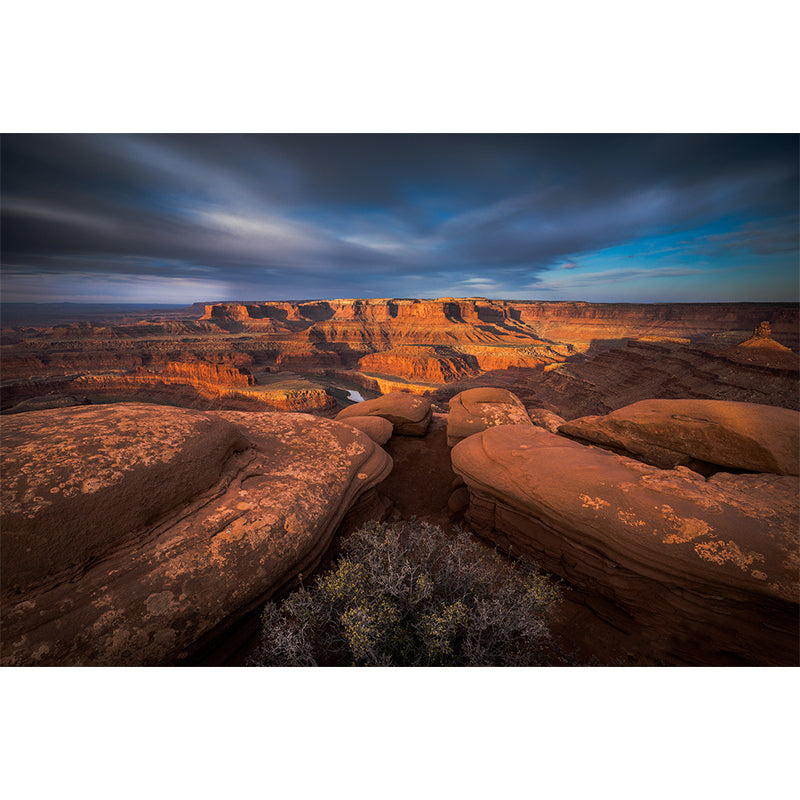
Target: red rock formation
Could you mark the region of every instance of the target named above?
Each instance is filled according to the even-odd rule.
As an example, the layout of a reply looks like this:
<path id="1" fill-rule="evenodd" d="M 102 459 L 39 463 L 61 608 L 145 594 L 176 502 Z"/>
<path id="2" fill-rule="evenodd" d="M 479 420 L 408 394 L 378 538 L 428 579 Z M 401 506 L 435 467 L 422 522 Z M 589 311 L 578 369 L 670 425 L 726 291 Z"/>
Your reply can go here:
<path id="1" fill-rule="evenodd" d="M 453 468 L 468 484 L 471 502 L 465 518 L 472 529 L 505 550 L 532 558 L 580 589 L 595 612 L 618 627 L 643 637 L 655 663 L 798 665 L 798 553 L 800 546 L 797 477 L 768 475 L 717 475 L 708 481 L 688 470 L 663 470 L 592 447 L 588 447 L 532 426 L 497 426 L 463 440 L 452 449 Z"/>
<path id="2" fill-rule="evenodd" d="M 369 375 L 353 370 L 335 370 L 325 369 L 322 374 L 356 384 L 371 392 L 378 394 L 387 394 L 393 392 L 402 392 L 424 396 L 436 391 L 441 384 L 412 382 L 399 378 L 391 378 L 375 374 Z"/>
<path id="3" fill-rule="evenodd" d="M 521 425 L 528 425 L 532 424 L 524 406 L 516 395 L 502 388 L 487 387 L 467 390 L 450 399 L 447 423 L 447 446 L 453 446 L 465 438 L 492 426 L 508 424 Z"/>
<path id="4" fill-rule="evenodd" d="M 762 303 L 598 304 L 578 302 L 509 302 L 512 314 L 542 337 L 550 340 L 588 345 L 594 341 L 613 340 L 651 336 L 699 339 L 710 341 L 717 339 L 723 344 L 733 344 L 762 320 L 769 321 L 779 341 L 796 350 L 800 344 L 800 332 L 797 306 Z"/>
<path id="5" fill-rule="evenodd" d="M 337 420 L 346 420 L 351 417 L 364 416 L 378 416 L 386 419 L 393 424 L 395 433 L 402 435 L 419 436 L 424 436 L 431 419 L 432 412 L 430 400 L 402 392 L 393 392 L 381 397 L 354 404 L 344 409 L 336 416 Z"/>
<path id="6" fill-rule="evenodd" d="M 762 322 L 755 329 L 752 336 L 733 347 L 722 352 L 734 361 L 754 363 L 773 368 L 797 370 L 798 366 L 798 356 L 790 349 L 771 338 L 771 330 L 768 322 Z"/>
<path id="7" fill-rule="evenodd" d="M 475 301 L 446 298 L 437 300 L 348 300 L 330 301 L 334 312 L 331 319 L 316 324 L 306 332 L 310 340 L 320 342 L 370 343 L 384 349 L 394 343 L 436 344 L 517 342 L 532 338 L 532 332 L 519 323 L 508 322 L 498 325 L 481 318 Z M 505 318 L 502 312 L 496 316 L 501 323 Z"/>
<path id="8" fill-rule="evenodd" d="M 380 416 L 349 416 L 340 420 L 341 424 L 349 425 L 365 433 L 377 444 L 383 446 L 388 442 L 392 435 L 394 427 L 390 421 Z"/>
<path id="9" fill-rule="evenodd" d="M 527 410 L 530 420 L 536 426 L 541 427 L 553 433 L 557 433 L 560 426 L 566 422 L 562 417 L 544 408 L 529 408 Z"/>
<path id="10" fill-rule="evenodd" d="M 308 332 L 315 341 L 380 341 L 382 336 L 393 342 L 441 343 L 506 341 L 537 338 L 583 345 L 598 341 L 654 336 L 680 338 L 717 338 L 722 332 L 731 344 L 743 332 L 750 330 L 761 320 L 768 319 L 778 340 L 795 349 L 800 341 L 797 306 L 758 303 L 694 304 L 596 304 L 579 302 L 495 301 L 478 298 L 440 298 L 436 300 L 393 299 L 371 300 L 337 300 L 318 303 L 218 304 L 207 306 L 203 319 L 251 324 L 263 316 L 316 323 Z"/>
<path id="11" fill-rule="evenodd" d="M 26 382 L 59 375 L 105 375 L 108 381 L 122 369 L 129 374 L 140 367 L 160 374 L 170 362 L 195 362 L 299 371 L 360 368 L 378 391 L 432 392 L 447 380 L 462 384 L 473 377 L 502 386 L 507 377 L 479 373 L 547 368 L 546 381 L 535 380 L 558 400 L 551 408 L 568 417 L 606 411 L 648 396 L 702 396 L 782 405 L 797 404 L 797 357 L 793 353 L 760 347 L 730 347 L 758 322 L 768 319 L 777 340 L 790 346 L 797 346 L 798 307 L 778 304 L 694 304 L 656 305 L 512 302 L 470 298 L 440 298 L 436 300 L 339 300 L 300 303 L 282 302 L 208 304 L 183 318 L 161 315 L 117 325 L 112 316 L 83 324 L 69 323 L 56 329 L 16 328 L 3 346 L 3 408 L 29 397 L 59 390 Z M 697 348 L 697 337 L 728 347 L 711 356 Z M 604 348 L 639 337 L 624 354 Z M 508 387 L 524 398 L 532 387 Z M 581 363 L 575 352 L 584 350 L 592 356 Z M 548 405 L 551 399 L 542 397 L 535 405 Z M 680 339 L 695 342 L 680 348 Z"/>
<path id="12" fill-rule="evenodd" d="M 734 358 L 729 349 L 687 347 L 668 342 L 648 342 L 632 341 L 626 346 L 603 351 L 591 357 L 582 356 L 538 370 L 513 369 L 489 372 L 474 378 L 439 387 L 431 395 L 434 402 L 443 405 L 458 391 L 488 385 L 499 386 L 516 393 L 528 408 L 547 408 L 568 420 L 582 416 L 603 414 L 641 400 L 653 398 L 674 399 L 694 398 L 725 400 L 777 406 L 798 410 L 800 406 L 798 388 L 800 359 L 795 355 L 777 365 L 772 357 L 767 361 Z M 761 352 L 750 348 L 746 353 Z"/>
<path id="13" fill-rule="evenodd" d="M 196 387 L 203 386 L 211 387 L 232 386 L 252 386 L 256 384 L 255 378 L 248 370 L 225 365 L 196 362 L 185 363 L 177 362 L 169 362 L 161 374 L 161 378 L 166 382 L 185 382 Z"/>
<path id="14" fill-rule="evenodd" d="M 342 367 L 345 363 L 342 355 L 334 351 L 326 351 L 306 342 L 281 342 L 276 361 L 277 367 L 282 370 L 300 372 L 305 372 L 320 369 Z"/>
<path id="15" fill-rule="evenodd" d="M 447 383 L 480 373 L 476 358 L 443 347 L 401 346 L 381 352 L 366 355 L 359 360 L 358 367 L 361 371 L 398 376 L 414 381 L 420 381 L 432 383 Z"/>
<path id="16" fill-rule="evenodd" d="M 309 574 L 320 560 L 345 512 L 391 471 L 391 459 L 370 438 L 351 427 L 306 415 L 198 412 L 135 404 L 37 412 L 11 417 L 3 425 L 2 641 L 0 655 L 3 665 L 149 665 L 177 663 L 303 574 Z"/>
<path id="17" fill-rule="evenodd" d="M 599 417 L 583 417 L 561 425 L 558 431 L 571 437 L 623 451 L 661 468 L 671 468 L 678 465 L 690 465 L 695 460 L 705 462 L 719 469 L 723 467 L 784 475 L 800 475 L 800 413 L 789 409 L 756 404 L 708 400 L 644 400 Z"/>

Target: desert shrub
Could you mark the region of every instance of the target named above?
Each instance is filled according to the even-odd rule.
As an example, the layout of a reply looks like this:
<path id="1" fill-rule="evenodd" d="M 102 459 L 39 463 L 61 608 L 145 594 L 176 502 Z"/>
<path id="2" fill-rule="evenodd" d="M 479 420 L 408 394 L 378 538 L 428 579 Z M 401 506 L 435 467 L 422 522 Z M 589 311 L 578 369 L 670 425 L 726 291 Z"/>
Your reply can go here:
<path id="1" fill-rule="evenodd" d="M 281 603 L 269 603 L 263 611 L 261 642 L 249 663 L 266 666 L 357 665 L 389 666 L 504 665 L 544 665 L 558 661 L 546 621 L 560 598 L 559 589 L 527 562 L 513 562 L 484 546 L 464 531 L 452 536 L 425 522 L 368 525 L 344 540 L 341 555 L 330 571 L 288 595 Z"/>

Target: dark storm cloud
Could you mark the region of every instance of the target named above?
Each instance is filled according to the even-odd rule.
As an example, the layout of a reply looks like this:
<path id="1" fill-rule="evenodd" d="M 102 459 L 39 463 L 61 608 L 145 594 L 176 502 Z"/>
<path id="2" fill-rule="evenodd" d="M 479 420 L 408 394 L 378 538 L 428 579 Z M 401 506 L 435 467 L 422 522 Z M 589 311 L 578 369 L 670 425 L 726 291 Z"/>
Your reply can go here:
<path id="1" fill-rule="evenodd" d="M 130 275 L 215 281 L 230 292 L 271 288 L 298 296 L 370 294 L 367 289 L 400 295 L 409 281 L 446 287 L 460 281 L 466 288 L 500 290 L 552 267 L 572 268 L 572 257 L 638 239 L 729 219 L 732 228 L 695 244 L 698 251 L 750 248 L 754 253 L 796 247 L 798 164 L 796 136 L 469 136 L 465 135 L 287 136 L 100 136 L 13 136 L 2 138 L 2 240 L 4 275 Z"/>

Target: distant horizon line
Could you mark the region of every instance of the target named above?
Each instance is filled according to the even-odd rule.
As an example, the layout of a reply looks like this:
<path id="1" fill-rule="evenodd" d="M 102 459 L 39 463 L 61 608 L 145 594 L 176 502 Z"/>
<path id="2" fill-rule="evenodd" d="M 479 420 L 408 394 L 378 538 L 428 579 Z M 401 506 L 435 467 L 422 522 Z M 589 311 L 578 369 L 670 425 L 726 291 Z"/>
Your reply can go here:
<path id="1" fill-rule="evenodd" d="M 380 298 L 356 297 L 245 300 L 247 299 L 193 301 L 189 303 L 136 303 L 117 301 L 0 301 L 0 307 L 15 306 L 120 306 L 142 308 L 166 308 L 177 309 L 203 305 L 283 303 L 294 303 L 299 304 L 319 302 L 358 301 L 377 302 L 408 301 L 467 300 L 479 300 L 489 302 L 516 303 L 581 303 L 595 305 L 677 305 L 754 304 L 800 305 L 799 300 L 732 300 L 652 301 L 643 300 L 605 301 L 578 299 L 563 300 L 491 298 L 480 296 L 442 296 L 440 297 L 384 297 Z"/>

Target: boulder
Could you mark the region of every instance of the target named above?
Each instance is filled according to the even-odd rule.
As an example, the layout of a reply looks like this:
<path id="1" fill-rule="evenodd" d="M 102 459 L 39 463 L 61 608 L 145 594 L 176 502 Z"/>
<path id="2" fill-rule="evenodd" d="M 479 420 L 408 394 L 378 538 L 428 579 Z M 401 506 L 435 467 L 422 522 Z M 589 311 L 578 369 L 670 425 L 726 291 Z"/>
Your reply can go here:
<path id="1" fill-rule="evenodd" d="M 621 408 L 603 416 L 583 417 L 561 425 L 557 431 L 568 436 L 624 451 L 656 466 L 668 468 L 698 460 L 715 466 L 783 475 L 799 475 L 798 460 L 800 456 L 800 413 L 790 409 L 750 403 L 710 400 L 644 400 Z"/>
<path id="2" fill-rule="evenodd" d="M 3 422 L 2 563 L 2 640 L 0 662 L 4 665 L 161 665 L 179 663 L 215 640 L 267 600 L 316 567 L 346 511 L 391 471 L 391 458 L 366 435 L 350 427 L 306 414 L 196 411 L 140 404 L 118 404 L 31 412 L 12 416 Z"/>
<path id="3" fill-rule="evenodd" d="M 339 412 L 335 419 L 342 420 L 357 416 L 374 416 L 381 417 L 393 423 L 395 434 L 415 436 L 424 436 L 426 432 L 431 419 L 431 403 L 430 399 L 401 392 L 392 392 L 380 397 L 351 405 Z"/>
<path id="4" fill-rule="evenodd" d="M 382 446 L 388 442 L 392 435 L 393 431 L 393 425 L 386 418 L 375 416 L 352 416 L 342 420 L 342 424 L 346 424 L 359 430 L 366 434 L 377 444 Z"/>
<path id="5" fill-rule="evenodd" d="M 566 420 L 553 412 L 543 408 L 536 408 L 534 409 L 528 409 L 528 414 L 531 421 L 534 425 L 545 429 L 553 433 L 558 432 L 559 427 L 564 424 Z"/>
<path id="6" fill-rule="evenodd" d="M 531 424 L 527 411 L 518 397 L 506 389 L 487 387 L 464 390 L 449 401 L 449 409 L 447 428 L 447 445 L 452 446 L 465 438 L 492 426 L 507 424 Z"/>
<path id="7" fill-rule="evenodd" d="M 529 557 L 567 580 L 585 595 L 585 602 L 599 615 L 621 629 L 646 639 L 655 663 L 798 665 L 798 551 L 798 478 L 788 476 L 716 474 L 709 482 L 688 469 L 664 470 L 530 426 L 494 426 L 457 444 L 451 453 L 454 470 L 464 478 L 471 496 L 465 519 L 470 527 L 508 553 Z"/>

